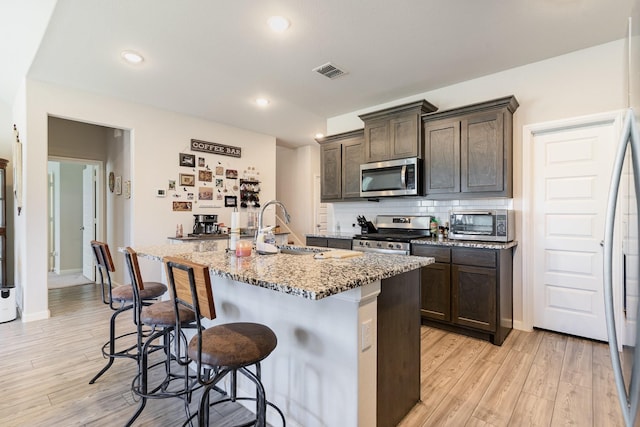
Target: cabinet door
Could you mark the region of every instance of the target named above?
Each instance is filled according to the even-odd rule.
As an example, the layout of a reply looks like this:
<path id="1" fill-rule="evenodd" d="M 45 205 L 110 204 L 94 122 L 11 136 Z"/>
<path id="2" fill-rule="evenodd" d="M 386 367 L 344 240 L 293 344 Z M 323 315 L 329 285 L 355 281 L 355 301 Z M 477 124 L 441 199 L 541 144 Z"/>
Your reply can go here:
<path id="1" fill-rule="evenodd" d="M 343 163 L 342 168 L 342 198 L 360 198 L 360 166 L 364 161 L 364 139 L 361 137 L 344 141 L 342 144 Z"/>
<path id="2" fill-rule="evenodd" d="M 327 238 L 327 247 L 341 249 L 346 249 L 351 250 L 352 248 L 352 239 Z"/>
<path id="3" fill-rule="evenodd" d="M 308 236 L 306 238 L 306 244 L 307 246 L 328 247 L 328 239 L 326 238 Z"/>
<path id="4" fill-rule="evenodd" d="M 451 318 L 450 278 L 450 264 L 440 263 L 434 263 L 421 269 L 421 313 L 422 317 L 449 322 Z"/>
<path id="5" fill-rule="evenodd" d="M 453 193 L 460 192 L 460 121 L 454 120 L 452 121 L 444 121 L 434 122 L 427 125 L 424 130 L 425 144 L 425 195 Z"/>
<path id="6" fill-rule="evenodd" d="M 367 163 L 388 160 L 390 155 L 389 123 L 388 119 L 382 119 L 365 123 L 365 159 Z"/>
<path id="7" fill-rule="evenodd" d="M 390 130 L 390 140 L 391 158 L 396 159 L 411 157 L 416 157 L 420 155 L 418 142 L 420 134 L 419 131 L 419 116 L 412 114 L 410 115 L 397 117 L 390 120 L 389 128 Z"/>
<path id="8" fill-rule="evenodd" d="M 321 201 L 339 200 L 342 196 L 342 155 L 341 144 L 337 142 L 322 145 L 321 150 L 321 163 L 322 167 L 321 176 Z"/>
<path id="9" fill-rule="evenodd" d="M 496 288 L 497 284 L 496 269 L 492 268 L 466 266 L 453 264 L 452 269 L 451 283 L 452 293 L 452 320 L 454 324 L 470 327 L 490 332 L 496 332 Z"/>
<path id="10" fill-rule="evenodd" d="M 461 191 L 465 193 L 488 192 L 500 192 L 504 190 L 504 165 L 505 161 L 503 111 L 472 115 L 461 121 Z"/>

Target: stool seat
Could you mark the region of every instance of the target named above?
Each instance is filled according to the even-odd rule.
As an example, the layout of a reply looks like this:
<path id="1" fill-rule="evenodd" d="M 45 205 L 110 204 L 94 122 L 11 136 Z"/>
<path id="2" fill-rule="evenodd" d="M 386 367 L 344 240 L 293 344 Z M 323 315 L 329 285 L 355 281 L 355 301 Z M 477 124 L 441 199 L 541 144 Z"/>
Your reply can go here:
<path id="1" fill-rule="evenodd" d="M 202 347 L 201 362 L 206 365 L 214 367 L 222 367 L 235 368 L 252 365 L 263 360 L 276 348 L 277 338 L 274 332 L 267 326 L 255 323 L 238 322 L 214 326 L 202 331 Z M 191 359 L 197 360 L 198 354 L 198 342 L 196 335 L 189 343 L 188 354 Z"/>
<path id="2" fill-rule="evenodd" d="M 141 299 L 145 300 L 157 298 L 163 295 L 167 290 L 166 285 L 156 282 L 144 282 L 144 288 L 139 290 L 140 296 Z M 134 291 L 131 285 L 121 286 L 113 287 L 112 292 L 112 298 L 117 301 L 122 302 L 133 302 L 134 298 Z"/>
<path id="3" fill-rule="evenodd" d="M 140 318 L 141 322 L 146 325 L 150 325 L 158 327 L 174 327 L 176 320 L 173 301 L 160 301 L 142 308 Z M 195 313 L 194 311 L 182 306 L 178 306 L 179 314 L 179 318 L 182 324 L 189 324 L 195 321 Z"/>

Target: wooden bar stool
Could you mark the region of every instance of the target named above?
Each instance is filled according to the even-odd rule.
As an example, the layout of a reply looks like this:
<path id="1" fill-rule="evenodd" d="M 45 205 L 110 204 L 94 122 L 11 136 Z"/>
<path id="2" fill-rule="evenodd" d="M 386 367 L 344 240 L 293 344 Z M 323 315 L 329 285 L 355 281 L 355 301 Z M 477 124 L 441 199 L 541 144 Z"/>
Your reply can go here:
<path id="1" fill-rule="evenodd" d="M 189 365 L 191 361 L 186 354 L 187 340 L 181 328 L 194 328 L 196 315 L 194 311 L 183 306 L 177 306 L 178 312 L 176 316 L 174 302 L 170 300 L 156 302 L 148 305 L 143 303 L 141 296 L 141 286 L 143 282 L 139 267 L 137 254 L 132 248 L 128 247 L 124 250 L 126 264 L 131 280 L 134 295 L 133 308 L 139 321 L 137 326 L 138 340 L 137 348 L 139 356 L 138 363 L 138 372 L 132 382 L 132 392 L 141 398 L 137 409 L 125 426 L 131 426 L 145 408 L 148 399 L 157 399 L 177 397 L 183 399 L 187 418 L 191 417 L 189 407 L 192 392 L 198 385 L 195 375 L 189 375 Z M 159 381 L 150 384 L 150 378 L 153 368 L 164 366 L 164 371 Z M 150 354 L 160 350 L 164 351 L 164 357 L 161 361 L 149 364 L 149 358 Z M 149 328 L 148 332 L 144 330 L 145 326 Z"/>
<path id="2" fill-rule="evenodd" d="M 99 274 L 103 303 L 107 304 L 114 312 L 111 317 L 110 324 L 109 340 L 102 347 L 103 356 L 109 359 L 105 367 L 92 378 L 89 383 L 92 384 L 111 367 L 116 358 L 130 358 L 138 360 L 137 343 L 128 345 L 116 350 L 117 341 L 138 333 L 137 330 L 116 335 L 116 320 L 119 315 L 132 309 L 134 300 L 134 293 L 131 285 L 116 286 L 112 285 L 111 273 L 115 272 L 115 268 L 108 244 L 92 240 L 91 244 Z M 156 282 L 149 282 L 141 284 L 140 297 L 146 305 L 163 295 L 168 288 L 163 284 Z M 138 324 L 139 320 L 134 312 L 134 325 Z"/>
<path id="3" fill-rule="evenodd" d="M 260 362 L 270 355 L 277 345 L 277 338 L 274 332 L 267 326 L 255 323 L 230 323 L 213 326 L 205 329 L 202 325 L 202 316 L 212 320 L 216 318 L 212 287 L 208 267 L 180 258 L 168 257 L 164 259 L 166 267 L 169 289 L 174 298 L 176 309 L 180 306 L 193 309 L 196 315 L 197 333 L 189 342 L 188 356 L 197 363 L 197 378 L 203 389 L 198 412 L 199 426 L 208 425 L 209 415 L 209 406 L 231 400 L 256 400 L 256 420 L 243 425 L 266 426 L 266 408 L 267 404 L 276 409 L 281 417 L 284 426 L 285 421 L 282 413 L 277 407 L 266 400 L 265 393 L 260 377 Z M 241 373 L 255 384 L 257 397 L 237 397 L 234 378 L 237 372 Z M 231 397 L 209 403 L 209 393 L 227 374 L 231 374 Z M 249 369 L 253 364 L 257 368 L 255 373 Z M 184 425 L 191 421 L 187 420 Z"/>

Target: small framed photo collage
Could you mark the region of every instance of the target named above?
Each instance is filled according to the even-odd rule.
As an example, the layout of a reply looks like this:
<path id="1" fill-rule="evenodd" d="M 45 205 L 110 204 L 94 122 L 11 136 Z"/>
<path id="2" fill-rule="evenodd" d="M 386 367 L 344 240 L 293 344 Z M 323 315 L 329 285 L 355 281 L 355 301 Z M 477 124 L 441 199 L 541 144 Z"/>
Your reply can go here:
<path id="1" fill-rule="evenodd" d="M 181 168 L 177 180 L 169 178 L 167 189 L 158 189 L 157 197 L 173 196 L 172 207 L 173 211 L 191 211 L 199 201 L 216 201 L 227 207 L 237 206 L 237 199 L 236 192 L 238 188 L 238 169 L 225 168 L 219 161 L 216 165 L 210 165 L 211 160 L 200 155 L 185 153 L 179 153 L 178 163 Z"/>

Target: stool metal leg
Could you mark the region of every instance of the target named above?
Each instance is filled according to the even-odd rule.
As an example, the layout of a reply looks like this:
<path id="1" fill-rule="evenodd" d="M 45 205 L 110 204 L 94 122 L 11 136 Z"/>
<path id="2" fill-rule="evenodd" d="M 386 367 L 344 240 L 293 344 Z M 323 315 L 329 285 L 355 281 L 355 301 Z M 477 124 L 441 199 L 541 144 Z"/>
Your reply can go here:
<path id="1" fill-rule="evenodd" d="M 109 350 L 108 357 L 109 359 L 105 367 L 100 371 L 90 380 L 89 384 L 94 384 L 96 380 L 106 372 L 112 365 L 114 361 L 115 357 L 115 343 L 116 339 L 115 334 L 115 324 L 117 316 L 131 307 L 123 306 L 113 313 L 110 320 Z"/>

